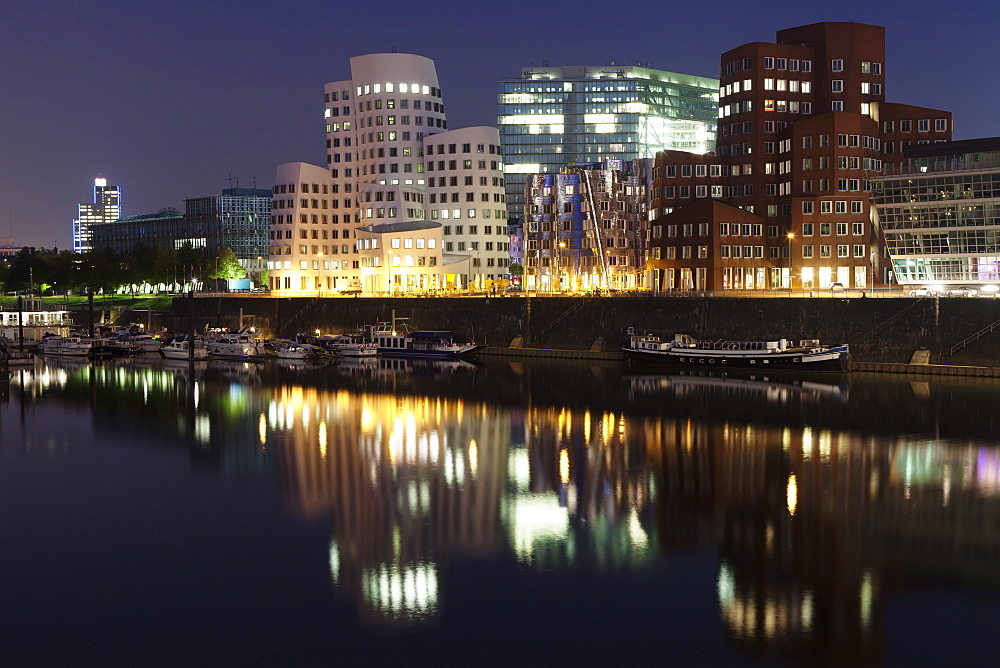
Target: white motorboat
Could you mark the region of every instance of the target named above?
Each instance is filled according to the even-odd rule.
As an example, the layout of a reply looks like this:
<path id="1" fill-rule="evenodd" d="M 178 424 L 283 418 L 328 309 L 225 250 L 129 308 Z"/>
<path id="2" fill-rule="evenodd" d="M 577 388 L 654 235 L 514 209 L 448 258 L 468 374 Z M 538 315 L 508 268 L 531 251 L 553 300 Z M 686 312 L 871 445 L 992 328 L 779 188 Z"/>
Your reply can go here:
<path id="1" fill-rule="evenodd" d="M 285 342 L 285 345 L 274 345 L 276 356 L 281 359 L 285 359 L 300 360 L 307 359 L 313 355 L 314 351 L 314 345 L 290 342 Z"/>
<path id="2" fill-rule="evenodd" d="M 160 348 L 160 352 L 168 359 L 183 360 L 200 360 L 207 359 L 209 354 L 207 347 L 203 341 L 189 335 L 176 337 L 174 339 Z M 193 341 L 193 351 L 192 348 L 192 339 Z"/>
<path id="3" fill-rule="evenodd" d="M 78 357 L 85 357 L 90 354 L 92 345 L 90 341 L 74 336 L 46 336 L 38 346 L 38 351 L 45 355 L 69 356 Z"/>
<path id="4" fill-rule="evenodd" d="M 355 333 L 353 334 L 344 334 L 333 338 L 330 347 L 340 355 L 347 357 L 369 357 L 376 356 L 378 351 L 378 345 L 371 341 L 368 341 L 363 333 Z"/>
<path id="5" fill-rule="evenodd" d="M 140 333 L 133 333 L 126 329 L 123 329 L 115 334 L 112 340 L 137 345 L 143 353 L 159 351 L 163 345 L 162 341 L 148 334 Z"/>
<path id="6" fill-rule="evenodd" d="M 234 359 L 245 359 L 261 357 L 266 354 L 263 344 L 255 339 L 251 331 L 245 328 L 235 333 L 223 333 L 205 343 L 211 356 L 216 357 Z"/>

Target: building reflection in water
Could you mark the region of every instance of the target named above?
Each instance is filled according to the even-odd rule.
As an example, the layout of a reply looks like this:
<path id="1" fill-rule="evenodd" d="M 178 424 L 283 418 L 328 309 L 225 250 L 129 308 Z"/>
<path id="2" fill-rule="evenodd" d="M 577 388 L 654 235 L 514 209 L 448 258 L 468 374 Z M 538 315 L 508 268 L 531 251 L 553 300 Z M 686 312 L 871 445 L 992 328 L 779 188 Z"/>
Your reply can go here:
<path id="1" fill-rule="evenodd" d="M 729 640 L 752 654 L 789 660 L 878 661 L 886 649 L 886 600 L 930 578 L 995 588 L 1000 584 L 1000 451 L 994 441 L 907 435 L 906 424 L 892 425 L 891 403 L 870 422 L 830 419 L 832 405 L 862 413 L 874 401 L 837 384 L 652 376 L 622 377 L 625 391 L 582 404 L 537 399 L 526 376 L 512 375 L 503 382 L 525 382 L 518 402 L 501 403 L 469 386 L 440 385 L 442 392 L 418 391 L 404 378 L 366 388 L 287 382 L 271 383 L 237 367 L 214 371 L 51 368 L 36 370 L 20 391 L 39 400 L 65 386 L 95 404 L 95 419 L 142 435 L 170 431 L 195 450 L 214 451 L 227 470 L 276 470 L 296 509 L 306 517 L 333 517 L 328 557 L 332 585 L 357 601 L 362 619 L 381 624 L 428 623 L 439 616 L 452 557 L 509 555 L 531 569 L 654 569 L 662 556 L 706 547 L 718 551 L 717 597 L 721 624 Z M 961 396 L 964 409 L 985 424 L 996 398 L 992 388 L 973 398 Z M 580 369 L 567 383 L 583 387 L 595 380 Z M 927 401 L 937 390 L 930 384 L 917 400 Z M 913 393 L 897 399 L 912 410 Z"/>

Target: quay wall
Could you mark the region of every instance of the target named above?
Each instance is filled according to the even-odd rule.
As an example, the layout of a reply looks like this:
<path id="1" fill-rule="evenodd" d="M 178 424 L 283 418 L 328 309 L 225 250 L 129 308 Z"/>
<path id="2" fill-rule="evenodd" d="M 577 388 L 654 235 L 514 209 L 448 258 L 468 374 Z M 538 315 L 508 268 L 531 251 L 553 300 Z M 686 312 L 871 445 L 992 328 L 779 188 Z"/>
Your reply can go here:
<path id="1" fill-rule="evenodd" d="M 406 318 L 411 329 L 451 330 L 490 346 L 507 346 L 516 337 L 523 337 L 524 347 L 589 350 L 599 338 L 598 350 L 615 351 L 626 327 L 667 335 L 684 332 L 698 338 L 739 340 L 818 339 L 827 344 L 850 343 L 854 359 L 886 363 L 908 363 L 914 351 L 927 348 L 932 363 L 1000 366 L 1000 328 L 953 356 L 946 354 L 950 347 L 1000 319 L 1000 298 L 820 298 L 630 297 L 564 297 L 328 298 L 217 297 L 176 298 L 162 324 L 173 331 L 203 330 L 204 326 L 238 328 L 241 323 L 255 326 L 260 337 L 281 339 L 302 332 L 338 333 L 355 330 L 359 325 L 390 320 L 393 314 Z"/>

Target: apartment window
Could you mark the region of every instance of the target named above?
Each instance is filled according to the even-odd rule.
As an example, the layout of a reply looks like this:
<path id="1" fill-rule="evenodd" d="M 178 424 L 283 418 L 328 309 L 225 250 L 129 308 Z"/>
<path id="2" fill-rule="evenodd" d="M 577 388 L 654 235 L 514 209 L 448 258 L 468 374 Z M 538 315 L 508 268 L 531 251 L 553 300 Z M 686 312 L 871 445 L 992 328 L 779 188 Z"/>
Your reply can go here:
<path id="1" fill-rule="evenodd" d="M 777 58 L 776 61 L 776 69 L 781 70 L 785 70 L 786 68 L 786 59 L 784 58 Z"/>
<path id="2" fill-rule="evenodd" d="M 804 201 L 800 204 L 802 204 L 802 214 L 809 215 L 813 214 L 813 201 Z"/>
<path id="3" fill-rule="evenodd" d="M 804 72 L 811 72 L 811 61 L 809 60 L 802 60 L 801 63 L 801 71 Z"/>
<path id="4" fill-rule="evenodd" d="M 831 233 L 831 223 L 820 223 L 820 234 L 823 236 L 829 236 Z"/>
<path id="5" fill-rule="evenodd" d="M 912 132 L 912 120 L 899 120 L 899 128 L 900 132 Z"/>
<path id="6" fill-rule="evenodd" d="M 836 232 L 838 236 L 846 236 L 848 227 L 847 228 L 847 223 L 836 223 Z"/>
<path id="7" fill-rule="evenodd" d="M 860 222 L 852 223 L 852 234 L 858 236 L 864 234 L 864 223 Z"/>
<path id="8" fill-rule="evenodd" d="M 831 70 L 835 72 L 843 71 L 843 59 L 833 59 L 831 63 Z"/>
<path id="9" fill-rule="evenodd" d="M 849 257 L 849 246 L 845 244 L 843 245 L 837 245 L 837 258 L 845 258 Z"/>
<path id="10" fill-rule="evenodd" d="M 831 102 L 831 111 L 844 111 L 843 105 L 843 101 L 837 100 Z"/>
<path id="11" fill-rule="evenodd" d="M 856 244 L 858 245 L 854 245 L 854 258 L 861 258 L 865 257 L 865 246 L 861 244 Z"/>
<path id="12" fill-rule="evenodd" d="M 935 119 L 935 131 L 940 132 L 947 132 L 947 119 Z"/>
<path id="13" fill-rule="evenodd" d="M 804 245 L 800 248 L 802 248 L 802 258 L 812 258 L 814 253 L 814 246 L 810 244 L 811 245 Z"/>
<path id="14" fill-rule="evenodd" d="M 765 57 L 764 60 L 764 69 L 774 69 L 774 58 L 772 57 Z"/>
<path id="15" fill-rule="evenodd" d="M 813 236 L 814 231 L 814 227 L 813 223 L 803 223 L 802 228 L 802 232 L 803 236 Z"/>
<path id="16" fill-rule="evenodd" d="M 831 81 L 831 91 L 835 93 L 839 93 L 843 92 L 843 80 L 836 79 Z"/>
<path id="17" fill-rule="evenodd" d="M 918 119 L 918 132 L 929 132 L 930 128 L 930 119 Z"/>
<path id="18" fill-rule="evenodd" d="M 836 207 L 835 212 L 838 214 L 843 214 L 847 212 L 847 201 L 836 201 Z"/>
<path id="19" fill-rule="evenodd" d="M 829 147 L 830 141 L 830 134 L 820 134 L 819 137 L 819 145 L 821 148 L 825 147 Z"/>
<path id="20" fill-rule="evenodd" d="M 857 201 L 852 201 L 850 205 L 851 213 L 854 214 L 858 214 L 862 213 L 863 202 L 859 200 Z"/>
<path id="21" fill-rule="evenodd" d="M 820 258 L 831 258 L 831 245 L 820 245 Z"/>
<path id="22" fill-rule="evenodd" d="M 882 67 L 881 63 L 873 62 L 872 65 L 872 74 L 877 75 L 882 75 Z"/>

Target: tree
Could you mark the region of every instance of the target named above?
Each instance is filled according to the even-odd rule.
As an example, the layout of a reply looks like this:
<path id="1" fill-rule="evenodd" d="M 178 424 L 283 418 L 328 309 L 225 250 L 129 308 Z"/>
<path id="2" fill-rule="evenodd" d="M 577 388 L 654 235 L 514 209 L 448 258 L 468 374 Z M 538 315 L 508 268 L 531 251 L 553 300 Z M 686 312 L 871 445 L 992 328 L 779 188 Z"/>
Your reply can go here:
<path id="1" fill-rule="evenodd" d="M 524 269 L 522 265 L 518 263 L 511 263 L 508 268 L 509 274 L 512 276 L 522 276 L 524 273 Z"/>
<path id="2" fill-rule="evenodd" d="M 228 247 L 222 247 L 215 259 L 215 266 L 209 268 L 209 278 L 216 279 L 224 279 L 229 280 L 246 278 L 246 270 L 240 263 L 232 249 Z"/>

